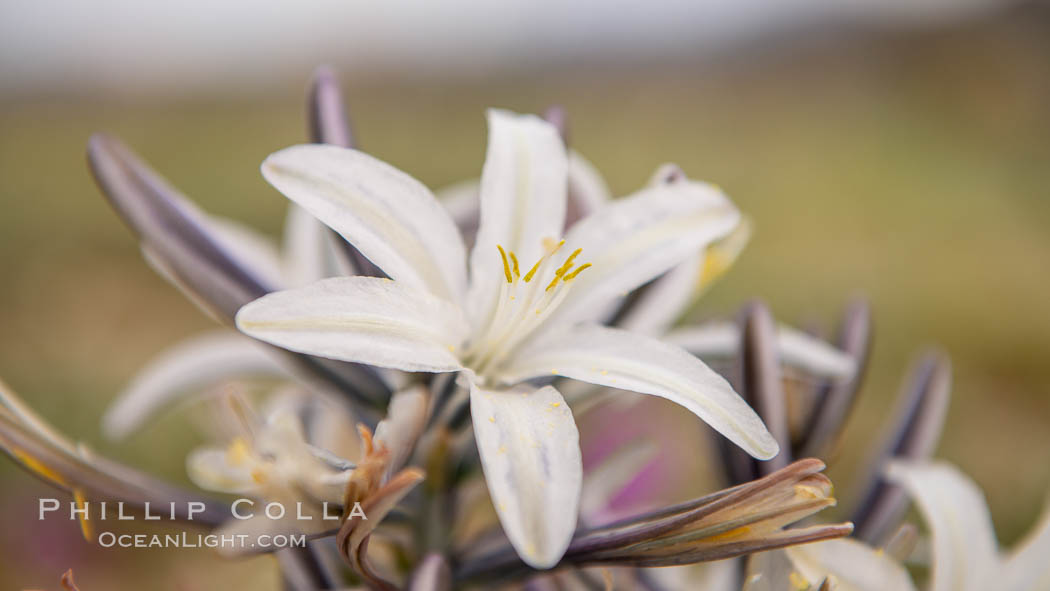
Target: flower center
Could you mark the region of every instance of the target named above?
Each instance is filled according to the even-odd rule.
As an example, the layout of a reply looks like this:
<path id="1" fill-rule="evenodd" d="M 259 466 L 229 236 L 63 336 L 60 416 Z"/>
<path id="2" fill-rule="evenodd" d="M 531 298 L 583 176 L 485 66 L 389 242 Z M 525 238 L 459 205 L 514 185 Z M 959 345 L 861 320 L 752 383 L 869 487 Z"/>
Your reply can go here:
<path id="1" fill-rule="evenodd" d="M 505 250 L 501 245 L 497 245 L 503 266 L 504 279 L 501 283 L 497 302 L 489 322 L 470 345 L 466 357 L 469 365 L 477 374 L 482 375 L 503 361 L 517 345 L 530 335 L 551 316 L 568 294 L 573 280 L 592 264 L 576 265 L 576 260 L 583 249 L 576 249 L 551 273 L 556 256 L 564 244 L 564 240 L 557 242 L 548 239 L 544 245 L 545 252 L 523 276 L 520 271 L 519 260 L 514 252 Z"/>

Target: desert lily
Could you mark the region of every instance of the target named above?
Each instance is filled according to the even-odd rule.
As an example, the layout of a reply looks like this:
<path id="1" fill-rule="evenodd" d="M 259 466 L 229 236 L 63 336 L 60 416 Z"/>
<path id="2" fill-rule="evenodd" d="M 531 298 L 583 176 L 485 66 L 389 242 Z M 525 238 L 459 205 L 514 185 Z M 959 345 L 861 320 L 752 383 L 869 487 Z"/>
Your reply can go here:
<path id="1" fill-rule="evenodd" d="M 507 536 L 528 564 L 542 568 L 556 563 L 568 545 L 575 526 L 581 479 L 578 434 L 570 411 L 556 388 L 531 385 L 530 380 L 560 376 L 662 396 L 683 405 L 754 456 L 768 460 L 778 448 L 756 415 L 718 374 L 684 351 L 649 338 L 585 323 L 600 318 L 618 296 L 664 273 L 737 226 L 740 214 L 724 196 L 709 185 L 684 179 L 656 186 L 614 203 L 573 225 L 562 240 L 566 204 L 566 154 L 556 128 L 538 118 L 491 110 L 489 148 L 482 176 L 478 236 L 468 262 L 464 243 L 451 218 L 423 185 L 391 166 L 361 152 L 328 146 L 298 146 L 273 154 L 263 165 L 263 174 L 277 189 L 342 235 L 391 278 L 331 278 L 303 288 L 270 294 L 240 309 L 236 324 L 244 333 L 293 351 L 406 371 L 459 372 L 468 387 L 475 435 L 492 498 Z"/>
<path id="2" fill-rule="evenodd" d="M 899 461 L 890 465 L 887 472 L 888 479 L 902 487 L 914 499 L 931 535 L 931 574 L 928 587 L 930 591 L 963 591 L 993 589 L 1008 591 L 1042 591 L 1050 589 L 1050 563 L 1046 560 L 1050 553 L 1050 509 L 1045 512 L 1029 533 L 1015 548 L 1005 552 L 1000 549 L 984 496 L 972 480 L 952 465 L 937 461 L 914 462 Z"/>

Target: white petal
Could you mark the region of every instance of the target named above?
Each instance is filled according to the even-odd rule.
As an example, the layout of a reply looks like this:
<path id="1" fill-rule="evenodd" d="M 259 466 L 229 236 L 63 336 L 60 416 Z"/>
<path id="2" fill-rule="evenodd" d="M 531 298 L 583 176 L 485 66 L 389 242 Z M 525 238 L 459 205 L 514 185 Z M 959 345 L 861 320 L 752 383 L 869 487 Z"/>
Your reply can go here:
<path id="1" fill-rule="evenodd" d="M 623 328 L 655 336 L 663 334 L 682 317 L 710 285 L 732 266 L 750 237 L 750 224 L 745 217 L 730 234 L 707 247 L 702 254 L 695 255 L 654 281 L 643 290 L 617 324 Z"/>
<path id="2" fill-rule="evenodd" d="M 567 548 L 576 526 L 582 481 L 582 463 L 578 432 L 570 410 L 557 390 L 549 386 L 535 390 L 522 387 L 506 391 L 483 390 L 471 385 L 471 411 L 475 435 L 487 484 L 503 528 L 521 558 L 535 568 L 549 568 L 558 563 Z"/>
<path id="3" fill-rule="evenodd" d="M 996 588 L 991 583 L 998 564 L 997 544 L 989 512 L 983 495 L 974 482 L 951 465 L 941 462 L 895 462 L 888 466 L 886 473 L 888 479 L 904 488 L 917 504 L 932 534 L 933 556 L 931 591 L 973 591 Z"/>
<path id="4" fill-rule="evenodd" d="M 424 427 L 429 399 L 428 392 L 425 386 L 416 386 L 409 389 L 398 392 L 393 395 L 388 406 L 386 418 L 377 425 L 374 435 L 376 445 L 385 447 L 391 454 L 387 467 L 386 479 L 403 467 L 414 451 L 416 442 Z"/>
<path id="5" fill-rule="evenodd" d="M 591 163 L 576 151 L 569 151 L 567 171 L 568 183 L 566 218 L 565 222 L 567 226 L 603 207 L 611 198 L 609 190 L 604 180 Z M 479 179 L 471 179 L 449 185 L 435 191 L 436 196 L 452 217 L 464 238 L 467 247 L 473 247 L 479 223 L 480 183 Z"/>
<path id="6" fill-rule="evenodd" d="M 631 196 L 616 201 L 573 226 L 566 237 L 565 252 L 572 252 L 577 248 L 583 248 L 578 262 L 593 264 L 575 279 L 572 290 L 556 315 L 560 320 L 594 319 L 596 311 L 604 310 L 603 305 L 659 276 L 701 252 L 708 244 L 729 234 L 739 224 L 740 214 L 723 194 L 705 183 L 683 180 L 647 188 Z"/>
<path id="7" fill-rule="evenodd" d="M 290 203 L 285 223 L 283 249 L 283 261 L 285 278 L 284 287 L 298 287 L 332 275 L 329 260 L 328 229 L 312 215 L 293 203 Z"/>
<path id="8" fill-rule="evenodd" d="M 1013 591 L 1050 590 L 1050 529 L 1050 506 L 1047 506 L 1038 524 L 1031 531 L 1022 542 L 1015 546 L 1005 558 L 1001 583 L 1004 590 Z"/>
<path id="9" fill-rule="evenodd" d="M 611 198 L 609 189 L 604 179 L 594 166 L 578 152 L 570 150 L 568 154 L 568 188 L 567 223 L 586 217 L 606 205 Z"/>
<path id="10" fill-rule="evenodd" d="M 848 378 L 855 370 L 856 364 L 854 359 L 839 349 L 817 338 L 785 325 L 779 325 L 777 331 L 777 345 L 781 361 L 786 365 L 793 366 L 823 377 Z M 734 356 L 738 353 L 740 342 L 740 327 L 733 322 L 711 322 L 673 330 L 664 337 L 664 341 L 681 347 L 702 358 L 722 358 Z"/>
<path id="11" fill-rule="evenodd" d="M 198 393 L 208 386 L 230 378 L 252 376 L 288 376 L 272 355 L 266 352 L 265 347 L 233 331 L 222 331 L 195 336 L 180 342 L 159 354 L 137 373 L 128 386 L 109 407 L 102 419 L 104 431 L 109 438 L 119 439 L 125 437 L 138 428 L 159 410 L 177 401 L 182 395 Z"/>
<path id="12" fill-rule="evenodd" d="M 394 279 L 417 288 L 425 288 L 438 295 L 459 303 L 465 285 L 465 249 L 454 223 L 429 190 L 415 179 L 384 162 L 358 151 L 329 145 L 300 145 L 273 154 L 261 165 L 264 177 L 289 198 L 350 241 L 361 253 Z"/>
<path id="13" fill-rule="evenodd" d="M 245 461 L 240 465 L 230 464 L 228 450 L 220 448 L 201 448 L 191 452 L 186 459 L 187 472 L 191 481 L 199 487 L 208 490 L 238 494 L 255 492 L 260 486 L 252 479 L 251 470 L 255 463 Z"/>
<path id="14" fill-rule="evenodd" d="M 520 115 L 498 110 L 489 110 L 489 142 L 480 185 L 480 214 L 477 238 L 471 254 L 471 309 L 476 318 L 486 318 L 495 302 L 499 284 L 504 275 L 502 262 L 497 245 L 515 253 L 524 270 L 530 267 L 543 252 L 543 238 L 560 239 L 565 219 L 567 184 L 567 159 L 565 147 L 555 127 L 540 118 L 530 115 Z"/>
<path id="15" fill-rule="evenodd" d="M 679 319 L 693 302 L 700 280 L 704 256 L 699 254 L 691 257 L 654 281 L 644 289 L 617 325 L 623 329 L 653 336 L 660 336 Z"/>
<path id="16" fill-rule="evenodd" d="M 458 307 L 425 291 L 411 288 L 393 280 L 367 277 L 343 277 L 322 280 L 306 287 L 269 294 L 242 307 L 236 317 L 237 327 L 246 334 L 289 350 L 330 358 L 410 371 L 446 372 L 458 370 L 460 365 L 455 353 L 465 337 L 467 325 Z"/>
<path id="17" fill-rule="evenodd" d="M 789 547 L 784 550 L 796 569 L 815 589 L 829 575 L 835 579 L 837 591 L 907 591 L 916 589 L 904 567 L 885 554 L 853 539 L 837 539 Z"/>
<path id="18" fill-rule="evenodd" d="M 472 248 L 476 236 L 479 220 L 479 196 L 480 186 L 477 178 L 463 181 L 438 189 L 435 193 L 439 201 L 445 208 L 457 226 L 467 246 Z"/>
<path id="19" fill-rule="evenodd" d="M 726 380 L 695 357 L 682 349 L 645 336 L 598 326 L 579 326 L 545 336 L 523 347 L 501 372 L 501 377 L 510 383 L 540 376 L 559 375 L 593 383 L 662 397 L 684 406 L 751 455 L 760 459 L 770 459 L 778 453 L 778 445 L 758 416 L 732 388 Z"/>

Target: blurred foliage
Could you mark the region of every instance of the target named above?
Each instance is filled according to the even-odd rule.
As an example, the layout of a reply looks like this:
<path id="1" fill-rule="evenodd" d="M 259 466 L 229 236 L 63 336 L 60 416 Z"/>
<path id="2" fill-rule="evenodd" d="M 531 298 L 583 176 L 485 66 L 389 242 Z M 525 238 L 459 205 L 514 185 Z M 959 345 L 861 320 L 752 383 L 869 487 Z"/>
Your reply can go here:
<path id="1" fill-rule="evenodd" d="M 479 173 L 484 151 L 483 109 L 491 105 L 536 112 L 557 101 L 571 113 L 572 143 L 601 169 L 618 195 L 640 187 L 659 163 L 675 160 L 692 176 L 721 184 L 755 223 L 755 238 L 736 267 L 698 306 L 696 318 L 731 315 L 747 297 L 763 297 L 783 321 L 831 327 L 847 296 L 865 292 L 875 305 L 877 343 L 872 371 L 832 475 L 846 497 L 853 468 L 874 444 L 876 425 L 886 414 L 911 355 L 923 344 L 939 343 L 954 359 L 955 394 L 940 455 L 968 471 L 988 493 L 1001 540 L 1012 543 L 1028 526 L 1050 488 L 1050 194 L 1050 29 L 1043 20 L 1009 19 L 945 32 L 843 38 L 817 36 L 736 54 L 630 70 L 594 66 L 462 80 L 420 79 L 345 80 L 360 146 L 435 187 Z M 83 148 L 91 132 L 104 129 L 121 137 L 204 208 L 277 234 L 286 203 L 257 173 L 266 154 L 305 138 L 301 95 L 307 73 L 267 97 L 144 103 L 116 96 L 106 100 L 53 97 L 0 104 L 0 268 L 6 287 L 0 291 L 0 375 L 56 424 L 108 453 L 183 482 L 182 456 L 196 441 L 185 413 L 168 417 L 123 445 L 102 441 L 97 426 L 103 407 L 142 363 L 177 339 L 213 325 L 145 266 L 129 234 L 100 197 L 84 166 Z M 119 587 L 92 583 L 120 564 L 120 579 L 130 588 L 218 588 L 203 577 L 217 576 L 246 589 L 274 579 L 269 557 L 222 567 L 206 550 L 161 555 L 93 549 L 80 541 L 75 522 L 37 523 L 35 498 L 47 489 L 0 462 L 0 521 L 16 525 L 1 532 L 0 586 L 56 587 L 59 574 L 72 565 L 83 589 Z M 712 488 L 709 482 L 693 482 L 689 492 Z M 670 420 L 662 409 L 652 419 Z"/>

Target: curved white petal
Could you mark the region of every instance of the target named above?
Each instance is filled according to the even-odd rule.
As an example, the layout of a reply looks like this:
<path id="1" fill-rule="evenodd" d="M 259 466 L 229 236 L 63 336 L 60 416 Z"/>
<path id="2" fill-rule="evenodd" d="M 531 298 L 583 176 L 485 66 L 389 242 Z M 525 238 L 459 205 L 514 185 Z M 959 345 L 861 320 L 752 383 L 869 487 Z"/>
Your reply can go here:
<path id="1" fill-rule="evenodd" d="M 568 183 L 567 224 L 587 216 L 605 206 L 611 200 L 611 193 L 603 177 L 589 161 L 576 151 L 570 150 L 568 154 L 568 165 L 567 169 Z"/>
<path id="2" fill-rule="evenodd" d="M 1005 557 L 1001 582 L 1002 588 L 1007 591 L 1015 591 L 1050 590 L 1050 505 L 1045 510 L 1039 522 L 1025 538 Z"/>
<path id="3" fill-rule="evenodd" d="M 154 414 L 186 394 L 195 393 L 208 386 L 227 379 L 252 375 L 281 376 L 288 375 L 275 360 L 260 344 L 231 331 L 221 331 L 188 338 L 162 352 L 137 373 L 128 386 L 109 407 L 102 419 L 103 429 L 108 437 L 116 439 L 125 437 L 138 428 Z"/>
<path id="4" fill-rule="evenodd" d="M 394 279 L 416 288 L 423 288 L 458 303 L 466 284 L 465 247 L 453 221 L 428 189 L 413 178 L 390 165 L 364 153 L 336 146 L 312 144 L 296 146 L 271 154 L 262 165 L 263 176 L 282 193 L 350 241 L 361 253 Z"/>
<path id="5" fill-rule="evenodd" d="M 402 468 L 410 458 L 416 443 L 425 426 L 427 407 L 429 402 L 428 389 L 424 386 L 419 385 L 394 393 L 387 408 L 387 416 L 375 426 L 374 439 L 377 446 L 385 447 L 391 455 L 387 463 L 386 479 Z"/>
<path id="6" fill-rule="evenodd" d="M 735 392 L 726 380 L 695 357 L 682 349 L 645 336 L 598 326 L 578 326 L 540 338 L 522 348 L 501 372 L 501 377 L 511 383 L 541 376 L 558 375 L 593 383 L 662 397 L 684 406 L 719 432 L 753 456 L 760 459 L 770 459 L 779 452 L 778 445 L 754 410 Z"/>
<path id="7" fill-rule="evenodd" d="M 996 588 L 992 579 L 998 567 L 997 544 L 989 512 L 983 495 L 974 482 L 951 465 L 941 462 L 908 462 L 894 461 L 887 467 L 886 474 L 888 479 L 906 490 L 918 506 L 932 535 L 932 577 L 930 591 L 974 591 Z"/>
<path id="8" fill-rule="evenodd" d="M 916 588 L 905 568 L 886 554 L 853 539 L 838 539 L 787 547 L 785 551 L 797 572 L 815 589 L 830 575 L 837 584 L 833 587 L 838 591 L 910 591 Z"/>
<path id="9" fill-rule="evenodd" d="M 252 479 L 251 470 L 254 464 L 246 462 L 240 465 L 235 465 L 230 462 L 229 453 L 226 449 L 218 448 L 202 448 L 191 451 L 186 459 L 187 474 L 191 481 L 199 487 L 208 490 L 237 494 L 242 494 L 256 491 L 260 486 Z"/>
<path id="10" fill-rule="evenodd" d="M 575 279 L 572 291 L 554 317 L 564 320 L 594 319 L 597 312 L 604 309 L 604 305 L 659 276 L 701 252 L 708 244 L 729 234 L 739 223 L 740 213 L 723 194 L 708 184 L 687 180 L 647 188 L 631 196 L 615 201 L 572 227 L 566 237 L 565 252 L 572 252 L 577 248 L 583 248 L 578 261 L 593 265 Z"/>
<path id="11" fill-rule="evenodd" d="M 823 377 L 846 378 L 852 376 L 856 366 L 855 360 L 844 352 L 820 339 L 788 326 L 780 325 L 777 329 L 776 339 L 780 360 L 786 365 L 793 366 Z M 736 323 L 727 322 L 711 322 L 672 330 L 661 340 L 681 347 L 702 358 L 723 358 L 738 354 L 740 342 L 740 328 Z"/>
<path id="12" fill-rule="evenodd" d="M 503 529 L 521 558 L 529 565 L 539 569 L 549 568 L 558 563 L 568 546 L 576 526 L 582 482 L 582 462 L 578 432 L 571 412 L 561 395 L 551 386 L 535 389 L 524 387 L 504 391 L 483 389 L 471 384 L 471 412 L 475 435 L 487 484 Z"/>
<path id="13" fill-rule="evenodd" d="M 332 275 L 329 260 L 328 229 L 313 216 L 294 203 L 290 203 L 284 227 L 283 256 L 284 273 L 286 279 L 283 285 L 287 287 L 298 287 Z"/>
<path id="14" fill-rule="evenodd" d="M 324 357 L 410 371 L 446 372 L 461 369 L 455 353 L 465 338 L 467 326 L 459 307 L 425 291 L 411 288 L 393 280 L 367 277 L 342 277 L 322 280 L 305 287 L 269 294 L 242 307 L 236 317 L 237 326 L 245 334 L 290 350 Z"/>
<path id="15" fill-rule="evenodd" d="M 617 324 L 622 328 L 655 336 L 662 334 L 681 318 L 710 285 L 731 267 L 748 241 L 751 233 L 748 219 L 743 217 L 730 234 L 707 247 L 702 254 L 696 254 L 655 280 L 641 292 Z"/>
<path id="16" fill-rule="evenodd" d="M 478 179 L 470 179 L 449 185 L 435 191 L 438 200 L 445 208 L 457 226 L 467 246 L 472 248 L 475 241 L 479 220 L 479 199 L 480 183 Z"/>
<path id="17" fill-rule="evenodd" d="M 655 280 L 645 288 L 617 324 L 622 329 L 654 336 L 660 336 L 681 317 L 693 302 L 699 285 L 703 266 L 704 256 L 699 254 L 693 256 Z"/>
<path id="18" fill-rule="evenodd" d="M 476 319 L 486 319 L 495 302 L 498 289 L 504 275 L 502 261 L 497 246 L 514 252 L 524 269 L 528 269 L 543 253 L 543 238 L 557 239 L 561 236 L 565 217 L 567 185 L 567 159 L 565 147 L 555 127 L 536 116 L 515 114 L 491 109 L 488 113 L 489 131 L 488 147 L 480 185 L 480 215 L 477 236 L 470 258 L 471 279 L 470 308 Z"/>

